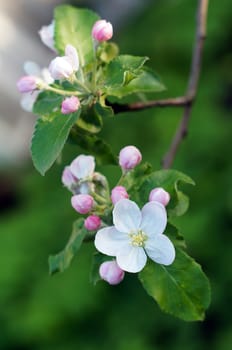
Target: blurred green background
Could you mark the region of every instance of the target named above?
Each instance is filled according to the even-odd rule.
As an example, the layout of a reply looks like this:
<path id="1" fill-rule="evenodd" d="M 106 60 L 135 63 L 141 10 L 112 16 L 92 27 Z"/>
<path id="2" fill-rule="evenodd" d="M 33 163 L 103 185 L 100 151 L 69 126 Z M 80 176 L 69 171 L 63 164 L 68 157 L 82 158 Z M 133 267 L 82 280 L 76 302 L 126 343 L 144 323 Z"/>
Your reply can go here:
<path id="1" fill-rule="evenodd" d="M 77 217 L 70 205 L 70 193 L 62 187 L 60 179 L 63 167 L 81 152 L 78 148 L 67 146 L 63 155 L 63 163 L 52 168 L 45 177 L 41 177 L 32 166 L 30 161 L 19 168 L 1 167 L 0 187 L 0 349 L 71 350 L 75 349 L 88 350 L 102 349 L 129 350 L 175 350 L 180 349 L 199 350 L 208 348 L 212 350 L 231 350 L 232 344 L 231 304 L 232 300 L 232 229 L 232 188 L 231 184 L 232 172 L 231 155 L 232 123 L 231 117 L 232 107 L 232 24 L 231 19 L 232 5 L 230 0 L 211 1 L 209 5 L 208 36 L 205 47 L 197 101 L 193 108 L 188 138 L 182 143 L 173 167 L 184 172 L 195 180 L 197 186 L 185 188 L 191 199 L 190 209 L 186 215 L 177 221 L 188 244 L 190 254 L 199 262 L 210 279 L 212 288 L 212 301 L 204 322 L 185 323 L 162 313 L 152 299 L 147 296 L 134 275 L 128 273 L 122 285 L 111 287 L 101 281 L 95 288 L 89 282 L 89 273 L 93 248 L 90 244 L 85 244 L 71 266 L 65 273 L 49 278 L 47 261 L 48 255 L 63 249 L 71 231 L 72 221 Z M 148 55 L 151 59 L 149 64 L 159 73 L 168 89 L 165 93 L 157 94 L 157 98 L 183 95 L 187 84 L 195 27 L 196 0 L 150 0 L 133 16 L 128 12 L 122 25 L 116 25 L 114 39 L 120 46 L 121 52 L 137 55 Z M 102 134 L 117 153 L 125 145 L 134 144 L 142 151 L 144 160 L 151 162 L 155 169 L 159 169 L 161 160 L 169 145 L 170 141 L 182 114 L 182 110 L 173 108 L 161 109 L 156 108 L 141 112 L 117 115 L 114 120 L 107 120 Z M 119 174 L 116 168 L 107 166 L 97 169 L 108 175 L 113 186 Z M 93 8 L 97 8 L 97 1 L 91 3 Z"/>

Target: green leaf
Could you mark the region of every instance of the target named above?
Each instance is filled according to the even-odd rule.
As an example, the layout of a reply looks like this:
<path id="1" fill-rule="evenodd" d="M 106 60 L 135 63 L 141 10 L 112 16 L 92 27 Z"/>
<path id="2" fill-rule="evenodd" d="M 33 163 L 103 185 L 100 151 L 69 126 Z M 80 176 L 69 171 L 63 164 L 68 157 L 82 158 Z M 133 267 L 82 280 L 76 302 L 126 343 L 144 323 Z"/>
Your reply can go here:
<path id="1" fill-rule="evenodd" d="M 205 315 L 205 311 L 209 305 L 210 301 L 210 288 L 208 280 L 201 268 L 193 259 L 177 247 L 175 260 L 172 265 L 168 266 L 159 265 L 150 260 L 145 267 L 139 274 L 139 278 L 147 293 L 155 299 L 162 310 L 186 321 L 192 321 L 203 320 Z"/>
<path id="2" fill-rule="evenodd" d="M 109 95 L 108 91 L 114 88 L 119 87 L 127 83 L 135 77 L 138 73 L 138 71 L 144 64 L 148 59 L 147 57 L 142 57 L 126 55 L 120 55 L 113 60 L 107 65 L 105 73 L 105 78 L 103 84 L 102 90 L 105 91 L 107 95 Z"/>
<path id="3" fill-rule="evenodd" d="M 139 189 L 141 185 L 141 184 L 144 180 L 152 171 L 152 166 L 147 162 L 140 164 L 132 170 L 126 173 L 125 174 L 120 182 L 120 185 L 124 186 L 130 194 L 134 201 L 139 205 L 143 205 L 143 203 L 141 204 L 139 193 Z"/>
<path id="4" fill-rule="evenodd" d="M 178 188 L 179 183 L 183 183 L 188 184 L 195 185 L 194 181 L 188 176 L 178 171 L 174 170 L 160 170 L 153 173 L 146 177 L 139 190 L 140 194 L 141 202 L 146 203 L 148 199 L 151 190 L 156 187 L 161 187 L 165 189 L 171 195 L 171 200 L 168 206 L 168 213 L 170 217 L 183 215 L 187 211 L 189 204 L 189 200 L 187 196 L 181 192 Z"/>
<path id="5" fill-rule="evenodd" d="M 186 249 L 186 244 L 183 236 L 180 234 L 178 229 L 172 224 L 168 223 L 166 228 L 165 231 L 165 235 L 167 235 L 173 243 L 175 247 L 178 247 L 182 249 Z"/>
<path id="6" fill-rule="evenodd" d="M 78 112 L 71 114 L 67 115 L 63 115 L 61 112 L 57 112 L 45 117 L 45 116 L 39 118 L 36 124 L 34 133 L 32 138 L 31 151 L 33 162 L 36 169 L 43 175 L 52 165 L 55 161 L 59 155 L 68 137 L 70 131 L 73 125 L 76 121 L 81 113 L 79 109 Z"/>
<path id="7" fill-rule="evenodd" d="M 67 5 L 61 5 L 55 8 L 55 45 L 57 49 L 60 54 L 64 54 L 65 48 L 67 44 L 71 44 L 77 49 L 79 56 L 82 67 L 83 66 L 94 60 L 93 40 L 91 34 L 92 28 L 94 24 L 99 18 L 97 14 L 87 9 L 78 9 L 74 7 Z"/>
<path id="8" fill-rule="evenodd" d="M 113 257 L 107 256 L 102 254 L 98 252 L 95 252 L 93 255 L 91 272 L 90 273 L 90 282 L 96 285 L 97 282 L 101 280 L 101 278 L 99 274 L 99 269 L 101 264 L 106 261 L 110 261 L 114 259 Z"/>
<path id="9" fill-rule="evenodd" d="M 79 145 L 82 149 L 86 151 L 95 157 L 98 164 L 99 165 L 109 165 L 107 164 L 117 165 L 117 158 L 113 153 L 110 146 L 103 140 L 95 135 L 91 135 L 76 127 L 75 129 L 71 130 L 69 141 L 74 144 L 75 144 Z"/>
<path id="10" fill-rule="evenodd" d="M 108 106 L 103 103 L 96 103 L 94 108 L 95 108 L 96 113 L 100 116 L 104 118 L 106 118 L 113 117 L 114 115 L 113 109 L 109 106 Z"/>
<path id="11" fill-rule="evenodd" d="M 96 109 L 95 105 L 94 105 L 89 108 L 87 107 L 82 109 L 82 112 L 80 117 L 77 122 L 78 127 L 79 127 L 90 133 L 99 133 L 102 128 L 103 124 L 101 115 L 96 111 Z"/>
<path id="12" fill-rule="evenodd" d="M 33 113 L 40 115 L 46 115 L 52 113 L 55 109 L 60 108 L 63 98 L 62 96 L 53 92 L 47 91 L 42 91 L 38 96 L 33 106 Z"/>
<path id="13" fill-rule="evenodd" d="M 97 55 L 100 59 L 101 61 L 105 63 L 109 63 L 111 61 L 117 56 L 119 52 L 119 48 L 118 47 L 115 43 L 111 42 L 104 42 L 98 47 L 97 51 Z"/>
<path id="14" fill-rule="evenodd" d="M 110 96 L 114 96 L 120 98 L 130 94 L 146 93 L 155 92 L 160 92 L 166 89 L 165 88 L 165 87 L 156 74 L 150 70 L 146 69 L 147 70 L 143 69 L 144 70 L 141 70 L 139 75 L 137 76 L 126 85 L 116 88 L 108 88 L 107 92 Z"/>
<path id="15" fill-rule="evenodd" d="M 68 268 L 75 255 L 76 255 L 81 246 L 84 239 L 88 232 L 84 227 L 84 219 L 80 218 L 73 223 L 73 228 L 72 233 L 69 240 L 64 249 L 64 250 L 59 253 L 58 254 L 49 256 L 49 272 L 51 275 L 56 273 L 58 272 L 62 272 Z"/>

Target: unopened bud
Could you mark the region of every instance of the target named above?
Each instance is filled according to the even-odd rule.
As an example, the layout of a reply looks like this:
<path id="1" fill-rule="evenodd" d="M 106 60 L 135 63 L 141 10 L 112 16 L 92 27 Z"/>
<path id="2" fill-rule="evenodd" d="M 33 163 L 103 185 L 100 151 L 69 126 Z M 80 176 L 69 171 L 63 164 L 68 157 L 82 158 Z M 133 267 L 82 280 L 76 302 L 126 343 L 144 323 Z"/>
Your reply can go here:
<path id="1" fill-rule="evenodd" d="M 71 201 L 72 206 L 78 213 L 82 214 L 86 214 L 92 209 L 94 202 L 93 197 L 87 194 L 80 194 L 72 196 Z"/>
<path id="2" fill-rule="evenodd" d="M 113 28 L 111 23 L 106 21 L 107 20 L 98 20 L 94 25 L 92 31 L 92 37 L 96 40 L 100 42 L 109 40 L 112 38 L 113 34 Z"/>
<path id="3" fill-rule="evenodd" d="M 99 273 L 101 278 L 107 282 L 112 285 L 116 285 L 118 284 L 123 280 L 125 273 L 118 265 L 116 261 L 107 261 L 103 263 L 102 263 L 99 269 Z"/>
<path id="4" fill-rule="evenodd" d="M 90 231 L 99 229 L 101 225 L 101 220 L 99 216 L 95 215 L 91 215 L 87 217 L 84 223 L 85 228 Z"/>
<path id="5" fill-rule="evenodd" d="M 119 156 L 119 164 L 122 168 L 124 170 L 130 170 L 132 169 L 140 163 L 142 159 L 142 156 L 139 150 L 134 146 L 126 146 L 120 151 Z"/>
<path id="6" fill-rule="evenodd" d="M 46 26 L 44 26 L 40 29 L 39 34 L 42 42 L 48 47 L 54 51 L 55 51 L 54 42 L 54 21 L 52 21 L 52 23 L 50 25 Z"/>
<path id="7" fill-rule="evenodd" d="M 112 203 L 115 205 L 118 201 L 122 199 L 129 198 L 129 196 L 125 188 L 126 187 L 120 186 L 116 186 L 116 187 L 112 189 L 111 196 Z"/>
<path id="8" fill-rule="evenodd" d="M 162 188 L 156 188 L 152 190 L 149 195 L 149 201 L 155 201 L 160 203 L 164 205 L 165 206 L 169 203 L 170 199 L 170 197 L 169 193 Z"/>
<path id="9" fill-rule="evenodd" d="M 26 76 L 24 76 L 19 79 L 17 83 L 17 87 L 20 93 L 26 93 L 34 91 L 36 88 L 37 90 L 37 85 L 40 80 L 40 79 L 34 76 L 30 75 Z"/>
<path id="10" fill-rule="evenodd" d="M 76 96 L 72 96 L 68 98 L 67 98 L 62 102 L 62 106 L 61 111 L 63 114 L 69 114 L 74 112 L 78 110 L 80 106 L 80 102 L 78 98 Z"/>

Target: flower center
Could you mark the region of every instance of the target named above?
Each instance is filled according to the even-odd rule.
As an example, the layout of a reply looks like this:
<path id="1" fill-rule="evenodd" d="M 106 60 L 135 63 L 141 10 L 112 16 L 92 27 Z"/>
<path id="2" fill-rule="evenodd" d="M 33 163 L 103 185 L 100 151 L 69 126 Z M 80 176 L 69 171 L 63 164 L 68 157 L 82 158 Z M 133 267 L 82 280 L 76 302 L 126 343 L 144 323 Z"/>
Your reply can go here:
<path id="1" fill-rule="evenodd" d="M 145 241 L 146 241 L 148 237 L 146 235 L 142 230 L 138 230 L 138 232 L 136 233 L 130 233 L 129 235 L 131 239 L 131 244 L 134 246 L 140 247 L 144 247 Z"/>

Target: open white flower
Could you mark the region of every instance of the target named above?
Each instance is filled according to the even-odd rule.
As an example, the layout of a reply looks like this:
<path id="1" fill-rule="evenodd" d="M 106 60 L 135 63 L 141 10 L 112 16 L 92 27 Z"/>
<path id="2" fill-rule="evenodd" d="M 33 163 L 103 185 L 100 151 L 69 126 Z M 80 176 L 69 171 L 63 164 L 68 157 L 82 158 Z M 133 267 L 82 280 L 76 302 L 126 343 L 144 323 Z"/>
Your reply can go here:
<path id="1" fill-rule="evenodd" d="M 175 258 L 175 250 L 173 245 L 169 238 L 163 234 L 167 223 L 167 216 L 165 207 L 161 204 L 157 202 L 149 202 L 140 210 L 136 203 L 127 199 L 123 199 L 116 203 L 113 212 L 113 220 L 114 226 L 104 228 L 98 231 L 95 238 L 95 247 L 102 253 L 111 256 L 116 256 L 116 260 L 120 268 L 126 271 L 134 273 L 141 271 L 144 267 L 148 257 L 157 263 L 165 265 L 171 265 Z"/>

